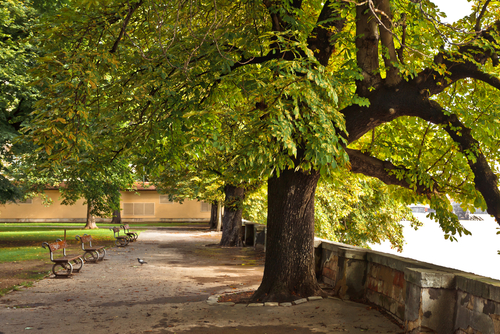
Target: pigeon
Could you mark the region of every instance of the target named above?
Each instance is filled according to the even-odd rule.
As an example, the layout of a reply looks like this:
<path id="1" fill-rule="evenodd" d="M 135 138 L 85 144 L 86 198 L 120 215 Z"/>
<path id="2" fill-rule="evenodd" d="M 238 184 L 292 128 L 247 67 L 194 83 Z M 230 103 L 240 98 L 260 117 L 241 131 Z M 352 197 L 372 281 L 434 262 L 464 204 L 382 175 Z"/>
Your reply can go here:
<path id="1" fill-rule="evenodd" d="M 139 258 L 137 258 L 138 261 L 141 265 L 146 264 L 147 264 L 147 262 Z"/>

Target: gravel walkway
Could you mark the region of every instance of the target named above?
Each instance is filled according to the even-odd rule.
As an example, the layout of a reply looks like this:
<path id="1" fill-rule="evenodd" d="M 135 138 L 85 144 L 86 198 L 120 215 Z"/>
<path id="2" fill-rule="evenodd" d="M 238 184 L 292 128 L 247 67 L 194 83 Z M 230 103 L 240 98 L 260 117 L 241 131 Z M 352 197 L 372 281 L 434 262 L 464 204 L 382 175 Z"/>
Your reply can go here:
<path id="1" fill-rule="evenodd" d="M 267 334 L 294 333 L 402 333 L 401 329 L 377 311 L 361 304 L 335 299 L 316 300 L 289 307 L 278 306 L 248 307 L 242 304 L 224 305 L 209 303 L 209 297 L 220 294 L 254 290 L 259 286 L 263 270 L 263 253 L 250 248 L 234 249 L 205 246 L 220 241 L 220 233 L 178 229 L 146 230 L 140 235 L 139 240 L 125 248 L 110 248 L 106 261 L 96 264 L 86 264 L 81 272 L 68 279 L 47 278 L 36 283 L 33 287 L 10 293 L 0 299 L 0 334 L 35 333 L 211 333 Z M 149 263 L 140 266 L 136 258 L 143 259 Z"/>

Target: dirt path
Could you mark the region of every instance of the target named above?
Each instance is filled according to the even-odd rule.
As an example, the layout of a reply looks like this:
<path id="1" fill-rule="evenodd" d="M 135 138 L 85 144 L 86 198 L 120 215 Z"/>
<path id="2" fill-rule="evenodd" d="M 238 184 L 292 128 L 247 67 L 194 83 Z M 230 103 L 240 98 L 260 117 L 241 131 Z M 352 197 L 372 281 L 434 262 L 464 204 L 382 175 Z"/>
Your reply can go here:
<path id="1" fill-rule="evenodd" d="M 139 241 L 125 248 L 111 248 L 106 261 L 96 264 L 86 264 L 80 273 L 69 279 L 45 279 L 36 283 L 33 287 L 10 293 L 0 299 L 0 334 L 33 332 L 48 333 L 226 333 L 334 333 L 339 332 L 362 333 L 396 333 L 402 331 L 376 311 L 359 304 L 331 299 L 310 302 L 290 307 L 249 307 L 239 304 L 233 306 L 208 304 L 206 299 L 215 294 L 238 292 L 258 288 L 263 270 L 263 254 L 250 248 L 232 249 L 205 246 L 220 241 L 220 234 L 207 232 L 174 230 L 170 229 L 142 232 Z M 148 264 L 140 265 L 136 258 L 147 260 Z"/>

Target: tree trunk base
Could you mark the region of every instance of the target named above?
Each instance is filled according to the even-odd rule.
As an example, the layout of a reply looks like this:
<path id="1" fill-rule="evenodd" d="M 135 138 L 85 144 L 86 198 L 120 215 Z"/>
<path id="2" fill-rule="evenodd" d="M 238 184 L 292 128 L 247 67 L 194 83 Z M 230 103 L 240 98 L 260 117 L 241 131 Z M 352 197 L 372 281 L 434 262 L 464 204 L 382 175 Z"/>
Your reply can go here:
<path id="1" fill-rule="evenodd" d="M 99 229 L 99 228 L 96 224 L 95 220 L 93 220 L 90 222 L 87 221 L 86 226 L 84 228 L 85 230 L 92 229 Z"/>
<path id="2" fill-rule="evenodd" d="M 270 286 L 265 286 L 261 285 L 251 298 L 251 302 L 257 303 L 272 302 L 292 302 L 299 299 L 314 296 L 328 297 L 328 294 L 322 290 L 316 280 L 315 282 L 311 282 L 302 288 L 289 290 L 286 286 L 282 286 L 279 282 Z"/>
<path id="3" fill-rule="evenodd" d="M 327 295 L 318 284 L 315 273 L 314 250 L 314 199 L 316 186 L 320 176 L 319 171 L 304 172 L 290 169 L 282 172 L 279 177 L 273 176 L 268 181 L 268 209 L 267 232 L 267 243 L 264 275 L 261 285 L 252 297 L 252 302 L 290 302 L 302 298 Z"/>
<path id="4" fill-rule="evenodd" d="M 223 228 L 220 246 L 225 247 L 243 247 L 242 232 L 242 212 L 241 203 L 244 198 L 245 191 L 243 187 L 237 187 L 230 185 L 226 185 L 225 189 L 226 199 L 226 203 L 231 203 L 231 205 L 225 205 L 225 210 L 223 220 L 222 219 Z"/>

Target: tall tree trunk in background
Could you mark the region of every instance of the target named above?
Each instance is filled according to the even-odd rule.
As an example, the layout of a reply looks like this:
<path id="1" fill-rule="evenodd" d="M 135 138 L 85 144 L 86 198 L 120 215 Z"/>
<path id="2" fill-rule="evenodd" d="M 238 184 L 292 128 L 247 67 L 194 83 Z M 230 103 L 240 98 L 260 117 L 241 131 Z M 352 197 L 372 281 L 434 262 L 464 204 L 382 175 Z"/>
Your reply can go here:
<path id="1" fill-rule="evenodd" d="M 218 228 L 217 227 L 217 218 L 218 209 L 217 211 L 218 205 L 218 201 L 216 201 L 211 204 L 211 214 L 209 224 L 209 228 L 210 230 Z"/>
<path id="2" fill-rule="evenodd" d="M 86 224 L 84 228 L 85 229 L 98 229 L 97 224 L 96 226 L 95 218 L 91 213 L 91 203 L 89 200 L 87 206 L 87 211 Z"/>
<path id="3" fill-rule="evenodd" d="M 216 231 L 219 232 L 221 231 L 222 227 L 222 205 L 220 201 L 218 201 L 217 204 L 217 222 Z"/>
<path id="4" fill-rule="evenodd" d="M 121 217 L 121 211 L 120 209 L 113 211 L 113 217 L 111 223 L 113 225 L 120 225 L 122 224 Z"/>
<path id="5" fill-rule="evenodd" d="M 283 171 L 279 177 L 273 176 L 268 181 L 268 208 L 267 231 L 267 243 L 264 274 L 260 287 L 253 296 L 253 300 L 261 302 L 270 301 L 290 301 L 298 298 L 324 294 L 316 279 L 314 264 L 314 199 L 316 187 L 320 176 L 319 170 L 308 173 L 292 170 Z"/>
<path id="6" fill-rule="evenodd" d="M 225 196 L 224 215 L 222 220 L 223 230 L 220 246 L 231 247 L 240 247 L 243 245 L 242 240 L 242 234 L 241 230 L 242 224 L 242 202 L 244 198 L 245 191 L 243 187 L 237 187 L 230 185 L 225 185 Z"/>

